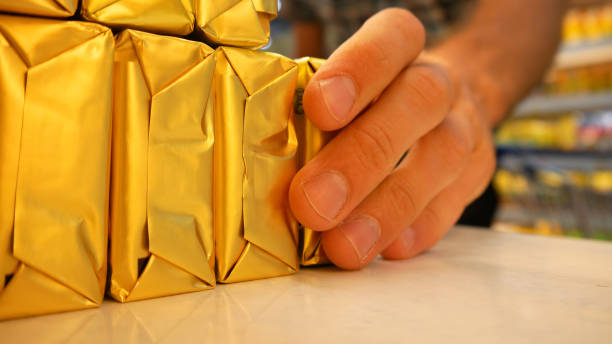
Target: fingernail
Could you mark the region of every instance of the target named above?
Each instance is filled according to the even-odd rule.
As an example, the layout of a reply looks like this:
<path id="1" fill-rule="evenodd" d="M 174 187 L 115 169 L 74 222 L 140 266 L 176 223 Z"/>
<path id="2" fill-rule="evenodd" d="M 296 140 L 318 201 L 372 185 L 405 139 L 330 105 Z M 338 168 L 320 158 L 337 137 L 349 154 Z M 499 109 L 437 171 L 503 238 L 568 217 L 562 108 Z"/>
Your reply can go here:
<path id="1" fill-rule="evenodd" d="M 413 229 L 409 228 L 405 230 L 400 234 L 400 240 L 401 238 L 404 248 L 404 252 L 407 252 L 411 250 L 415 242 L 415 233 Z"/>
<path id="2" fill-rule="evenodd" d="M 351 110 L 355 101 L 356 89 L 352 80 L 346 76 L 337 76 L 319 82 L 324 101 L 330 114 L 339 122 L 344 124 L 344 123 L 348 122 Z"/>
<path id="3" fill-rule="evenodd" d="M 378 221 L 371 217 L 367 216 L 360 216 L 341 225 L 340 230 L 351 244 L 360 261 L 363 261 L 374 247 L 378 240 L 381 234 L 381 230 Z"/>
<path id="4" fill-rule="evenodd" d="M 303 184 L 303 189 L 308 202 L 317 214 L 330 221 L 336 218 L 346 202 L 348 198 L 348 183 L 345 177 L 338 172 L 332 171 L 325 172 L 309 180 Z"/>

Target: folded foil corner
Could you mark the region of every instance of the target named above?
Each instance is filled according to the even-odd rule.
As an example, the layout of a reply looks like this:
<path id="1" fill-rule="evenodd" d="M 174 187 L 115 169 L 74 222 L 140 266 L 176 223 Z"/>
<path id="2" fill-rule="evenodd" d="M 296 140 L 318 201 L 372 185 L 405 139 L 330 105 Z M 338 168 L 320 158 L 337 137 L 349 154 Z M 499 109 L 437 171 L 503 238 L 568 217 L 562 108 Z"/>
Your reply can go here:
<path id="1" fill-rule="evenodd" d="M 110 292 L 115 299 L 123 302 L 209 289 L 215 285 L 214 265 L 213 202 L 213 153 L 214 135 L 213 124 L 214 110 L 212 86 L 216 60 L 214 50 L 202 43 L 137 31 L 127 30 L 118 35 L 115 62 L 115 104 L 113 128 L 112 188 L 111 195 L 110 263 L 112 270 Z"/>
<path id="2" fill-rule="evenodd" d="M 215 150 L 215 226 L 218 281 L 226 283 L 285 275 L 295 272 L 299 265 L 297 254 L 297 224 L 291 214 L 288 204 L 288 189 L 297 167 L 297 144 L 292 111 L 293 100 L 297 79 L 297 66 L 294 61 L 276 54 L 235 48 L 222 47 L 217 50 L 218 60 L 215 77 L 216 104 L 215 131 L 217 142 Z"/>
<path id="3" fill-rule="evenodd" d="M 90 23 L 0 15 L 0 289 L 0 319 L 10 318 L 94 307 L 101 303 L 104 295 L 107 266 L 108 189 L 111 124 L 112 80 L 114 38 L 109 28 Z"/>
<path id="4" fill-rule="evenodd" d="M 324 62 L 322 59 L 307 57 L 296 60 L 299 67 L 299 72 L 294 110 L 298 143 L 298 168 L 303 167 L 310 160 L 335 136 L 335 132 L 324 132 L 319 129 L 305 116 L 302 104 L 302 95 L 309 81 Z M 303 266 L 321 265 L 330 263 L 325 254 L 321 245 L 321 238 L 320 232 L 303 227 L 300 223 L 299 228 L 299 248 L 300 264 Z"/>

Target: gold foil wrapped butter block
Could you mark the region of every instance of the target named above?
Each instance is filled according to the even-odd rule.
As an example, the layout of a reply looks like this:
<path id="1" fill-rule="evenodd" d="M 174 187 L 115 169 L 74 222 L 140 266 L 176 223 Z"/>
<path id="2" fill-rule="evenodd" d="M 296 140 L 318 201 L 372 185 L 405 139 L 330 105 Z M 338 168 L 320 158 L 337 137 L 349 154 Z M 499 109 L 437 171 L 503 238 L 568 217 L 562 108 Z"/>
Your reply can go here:
<path id="1" fill-rule="evenodd" d="M 194 0 L 82 0 L 81 15 L 87 20 L 101 23 L 114 28 L 129 28 L 158 33 L 177 35 L 187 35 L 193 31 L 195 23 Z M 215 2 L 218 0 L 210 0 L 209 1 Z"/>
<path id="2" fill-rule="evenodd" d="M 103 300 L 107 266 L 108 193 L 114 39 L 110 30 L 97 24 L 0 15 L 0 319 L 94 307 Z"/>
<path id="3" fill-rule="evenodd" d="M 315 73 L 324 62 L 322 59 L 305 57 L 297 60 L 299 68 L 299 73 L 294 107 L 296 128 L 299 145 L 298 146 L 298 166 L 301 168 L 319 152 L 334 136 L 334 132 L 325 132 L 320 130 L 311 122 L 306 117 L 302 105 L 302 95 L 308 83 Z M 300 231 L 299 252 L 301 265 L 307 266 L 325 264 L 330 263 L 325 255 L 321 246 L 320 233 L 304 227 L 300 225 Z"/>
<path id="4" fill-rule="evenodd" d="M 69 17 L 75 14 L 80 0 L 0 0 L 0 12 L 7 12 L 12 13 L 61 18 L 62 17 Z"/>
<path id="5" fill-rule="evenodd" d="M 136 31 L 126 30 L 118 36 L 115 61 L 115 105 L 113 128 L 113 148 L 111 204 L 111 279 L 110 292 L 113 297 L 123 302 L 208 289 L 215 285 L 214 266 L 214 246 L 212 196 L 213 180 L 213 144 L 214 140 L 212 83 L 215 66 L 215 51 L 201 43 Z"/>
<path id="6" fill-rule="evenodd" d="M 196 0 L 196 14 L 197 24 L 199 28 L 204 35 L 206 40 L 214 44 L 250 48 L 259 48 L 264 46 L 269 42 L 270 36 L 270 21 L 277 17 L 277 0 Z"/>
<path id="7" fill-rule="evenodd" d="M 298 270 L 297 243 L 297 225 L 290 212 L 288 204 L 288 190 L 290 182 L 296 171 L 297 142 L 292 113 L 292 106 L 297 77 L 297 67 L 296 62 L 276 54 L 233 48 L 222 47 L 217 50 L 217 65 L 215 79 L 215 102 L 216 106 L 215 127 L 216 144 L 215 149 L 215 226 L 218 281 L 228 283 L 290 274 Z"/>

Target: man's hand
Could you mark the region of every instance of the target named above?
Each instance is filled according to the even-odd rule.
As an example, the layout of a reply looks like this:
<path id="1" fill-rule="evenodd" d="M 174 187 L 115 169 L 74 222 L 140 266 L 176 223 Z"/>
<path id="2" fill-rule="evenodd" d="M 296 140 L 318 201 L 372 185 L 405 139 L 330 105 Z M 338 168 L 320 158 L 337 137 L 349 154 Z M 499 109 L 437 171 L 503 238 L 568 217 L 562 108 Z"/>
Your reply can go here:
<path id="1" fill-rule="evenodd" d="M 326 254 L 338 267 L 359 270 L 381 253 L 386 259 L 403 259 L 412 257 L 433 246 L 456 222 L 466 205 L 483 191 L 493 174 L 495 163 L 489 120 L 486 111 L 475 99 L 469 78 L 460 74 L 455 67 L 423 53 L 425 35 L 423 27 L 410 12 L 399 9 L 387 9 L 370 18 L 358 32 L 340 47 L 318 71 L 305 91 L 303 102 L 306 114 L 311 121 L 322 130 L 342 130 L 328 145 L 295 176 L 290 189 L 291 208 L 298 220 L 307 227 L 323 231 L 322 242 Z M 400 165 L 395 165 L 406 151 L 410 151 Z"/>

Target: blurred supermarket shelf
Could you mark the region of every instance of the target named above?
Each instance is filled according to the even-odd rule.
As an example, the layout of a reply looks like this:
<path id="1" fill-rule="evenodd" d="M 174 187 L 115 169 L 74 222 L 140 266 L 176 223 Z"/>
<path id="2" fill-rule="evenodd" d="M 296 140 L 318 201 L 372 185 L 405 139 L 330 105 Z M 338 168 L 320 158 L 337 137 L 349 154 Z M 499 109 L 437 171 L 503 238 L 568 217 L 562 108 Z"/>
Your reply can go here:
<path id="1" fill-rule="evenodd" d="M 612 171 L 612 152 L 582 151 L 565 151 L 549 149 L 509 148 L 498 148 L 497 149 L 500 167 L 510 167 L 521 169 L 544 169 L 579 170 L 590 171 L 600 169 Z"/>
<path id="2" fill-rule="evenodd" d="M 612 91 L 590 93 L 570 95 L 548 96 L 541 95 L 531 96 L 526 99 L 515 108 L 513 116 L 516 117 L 525 116 L 533 114 L 556 114 L 575 111 L 583 111 L 605 109 L 612 109 Z"/>
<path id="3" fill-rule="evenodd" d="M 609 0 L 571 0 L 569 3 L 571 7 L 578 7 L 582 6 L 586 7 L 591 6 L 608 4 Z"/>
<path id="4" fill-rule="evenodd" d="M 502 145 L 497 147 L 497 151 L 499 155 L 535 155 L 539 156 L 562 157 L 569 157 L 592 158 L 600 159 L 601 158 L 612 159 L 612 151 L 581 150 L 570 150 L 550 149 L 546 149 L 515 146 L 506 146 Z"/>
<path id="5" fill-rule="evenodd" d="M 612 39 L 608 39 L 596 42 L 588 42 L 572 45 L 562 47 L 555 59 L 553 68 L 560 69 L 565 69 L 598 64 L 608 62 L 612 62 Z"/>

